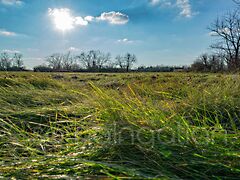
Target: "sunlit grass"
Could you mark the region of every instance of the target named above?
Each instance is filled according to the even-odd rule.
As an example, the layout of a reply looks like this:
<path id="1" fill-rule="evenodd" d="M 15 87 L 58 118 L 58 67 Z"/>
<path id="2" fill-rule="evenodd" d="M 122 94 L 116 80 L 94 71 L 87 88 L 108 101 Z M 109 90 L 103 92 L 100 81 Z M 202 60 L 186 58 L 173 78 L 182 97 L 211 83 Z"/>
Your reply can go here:
<path id="1" fill-rule="evenodd" d="M 114 178 L 132 177 L 141 178 L 208 179 L 220 179 L 224 178 L 235 179 L 240 178 L 240 153 L 239 149 L 240 107 L 240 76 L 236 75 L 168 73 L 164 74 L 139 73 L 133 74 L 74 74 L 8 73 L 1 73 L 0 81 L 0 176 L 5 177 L 27 178 L 32 177 L 39 178 L 72 178 L 76 177 L 103 178 L 109 177 Z"/>

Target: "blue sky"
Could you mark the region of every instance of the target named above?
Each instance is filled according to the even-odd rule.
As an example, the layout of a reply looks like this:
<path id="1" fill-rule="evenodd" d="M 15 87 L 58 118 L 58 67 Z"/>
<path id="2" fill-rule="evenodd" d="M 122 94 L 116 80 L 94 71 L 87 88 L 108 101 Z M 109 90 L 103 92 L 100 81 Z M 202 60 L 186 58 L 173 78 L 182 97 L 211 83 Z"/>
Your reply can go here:
<path id="1" fill-rule="evenodd" d="M 217 17 L 234 8 L 234 5 L 231 0 L 0 0 L 0 51 L 15 52 L 21 52 L 24 56 L 24 61 L 27 67 L 32 67 L 44 63 L 44 57 L 54 53 L 71 51 L 76 54 L 82 51 L 87 51 L 93 49 L 109 52 L 114 56 L 128 52 L 134 53 L 138 58 L 138 65 L 185 65 L 189 64 L 200 54 L 209 50 L 208 48 L 213 39 L 209 36 L 207 28 L 210 23 Z"/>

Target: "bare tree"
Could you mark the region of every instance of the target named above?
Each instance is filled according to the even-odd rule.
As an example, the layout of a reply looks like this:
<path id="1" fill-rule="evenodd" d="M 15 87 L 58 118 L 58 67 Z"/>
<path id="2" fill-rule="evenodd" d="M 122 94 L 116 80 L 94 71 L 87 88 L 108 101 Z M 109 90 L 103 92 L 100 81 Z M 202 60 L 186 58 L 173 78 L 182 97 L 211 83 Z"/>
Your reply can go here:
<path id="1" fill-rule="evenodd" d="M 8 53 L 4 52 L 2 54 L 1 52 L 0 59 L 0 69 L 5 70 L 9 70 L 11 68 L 12 64 L 12 59 Z"/>
<path id="2" fill-rule="evenodd" d="M 51 67 L 54 71 L 58 71 L 62 70 L 62 55 L 58 53 L 54 53 L 56 54 L 53 54 L 50 56 L 46 58 L 46 60 L 50 68 Z"/>
<path id="3" fill-rule="evenodd" d="M 125 69 L 125 64 L 124 59 L 121 55 L 117 55 L 119 56 L 116 56 L 115 60 L 116 58 L 116 65 L 120 67 L 121 69 Z"/>
<path id="4" fill-rule="evenodd" d="M 70 71 L 78 69 L 79 67 L 76 62 L 76 61 L 75 57 L 72 56 L 70 52 L 66 53 L 68 54 L 64 54 L 56 53 L 46 58 L 46 60 L 48 63 L 49 67 L 53 69 L 55 71 Z"/>
<path id="5" fill-rule="evenodd" d="M 213 54 L 209 55 L 205 53 L 205 54 L 200 55 L 196 60 L 191 66 L 191 69 L 195 71 L 206 72 L 214 72 L 223 71 L 224 69 L 224 63 L 222 59 L 222 57 L 217 54 Z"/>
<path id="6" fill-rule="evenodd" d="M 88 69 L 90 67 L 90 63 L 88 61 L 87 53 L 83 52 L 81 54 L 76 56 L 75 59 L 80 62 L 83 66 L 84 67 Z"/>
<path id="7" fill-rule="evenodd" d="M 105 66 L 106 66 L 110 63 L 111 55 L 110 53 L 105 53 L 107 54 L 103 53 L 99 52 L 101 53 L 99 54 L 97 59 L 97 63 L 96 63 L 98 68 L 100 69 L 104 67 Z"/>
<path id="8" fill-rule="evenodd" d="M 219 51 L 224 52 L 225 56 L 225 60 L 227 64 L 229 69 L 232 70 L 239 69 L 240 67 L 240 13 L 238 9 L 234 11 L 227 14 L 221 18 L 218 18 L 209 28 L 210 31 L 212 36 L 218 37 L 218 41 L 210 47 Z"/>
<path id="9" fill-rule="evenodd" d="M 119 55 L 115 57 L 116 61 L 116 65 L 120 67 L 121 69 L 125 69 L 128 73 L 131 68 L 132 68 L 133 64 L 137 62 L 137 59 L 135 55 L 133 54 L 128 53 L 124 56 Z"/>
<path id="10" fill-rule="evenodd" d="M 68 53 L 64 55 L 63 53 L 62 58 L 62 69 L 66 71 L 76 70 L 77 67 L 75 58 L 71 55 L 71 52 L 68 52 Z"/>
<path id="11" fill-rule="evenodd" d="M 80 55 L 76 56 L 76 59 L 87 69 L 95 70 L 104 68 L 110 61 L 111 57 L 110 53 L 108 53 L 106 54 L 99 51 L 92 50 L 87 53 L 83 52 Z"/>
<path id="12" fill-rule="evenodd" d="M 132 68 L 133 64 L 137 62 L 137 59 L 135 55 L 133 54 L 127 53 L 124 57 L 124 59 L 126 63 L 126 70 L 128 73 L 131 68 Z"/>
<path id="13" fill-rule="evenodd" d="M 24 64 L 22 59 L 23 55 L 19 53 L 14 53 L 13 60 L 15 66 L 19 69 L 23 68 L 23 66 Z"/>

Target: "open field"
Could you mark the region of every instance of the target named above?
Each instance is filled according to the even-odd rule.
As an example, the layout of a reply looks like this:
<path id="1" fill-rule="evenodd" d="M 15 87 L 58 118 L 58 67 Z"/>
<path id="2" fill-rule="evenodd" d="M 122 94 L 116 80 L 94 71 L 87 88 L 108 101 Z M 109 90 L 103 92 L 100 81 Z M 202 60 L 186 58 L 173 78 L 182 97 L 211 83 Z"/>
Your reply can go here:
<path id="1" fill-rule="evenodd" d="M 99 74 L 57 73 L 0 73 L 0 177 L 33 178 L 60 178 L 64 179 L 80 177 L 97 178 L 117 178 L 132 177 L 136 178 L 211 179 L 240 179 L 240 75 L 180 73 L 165 73 Z"/>

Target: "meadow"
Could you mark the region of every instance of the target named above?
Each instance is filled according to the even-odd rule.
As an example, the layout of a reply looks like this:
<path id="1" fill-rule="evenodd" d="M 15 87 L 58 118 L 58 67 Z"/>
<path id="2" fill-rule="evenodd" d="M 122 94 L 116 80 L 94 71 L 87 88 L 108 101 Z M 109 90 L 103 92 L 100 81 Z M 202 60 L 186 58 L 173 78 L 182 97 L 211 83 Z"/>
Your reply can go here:
<path id="1" fill-rule="evenodd" d="M 13 73 L 1 72 L 0 77 L 0 178 L 32 179 L 37 178 L 47 179 L 96 178 L 103 179 L 140 178 L 163 179 L 240 179 L 240 75 L 226 74 L 169 73 L 124 73 L 120 74 L 90 73 L 41 73 L 25 72 Z"/>

